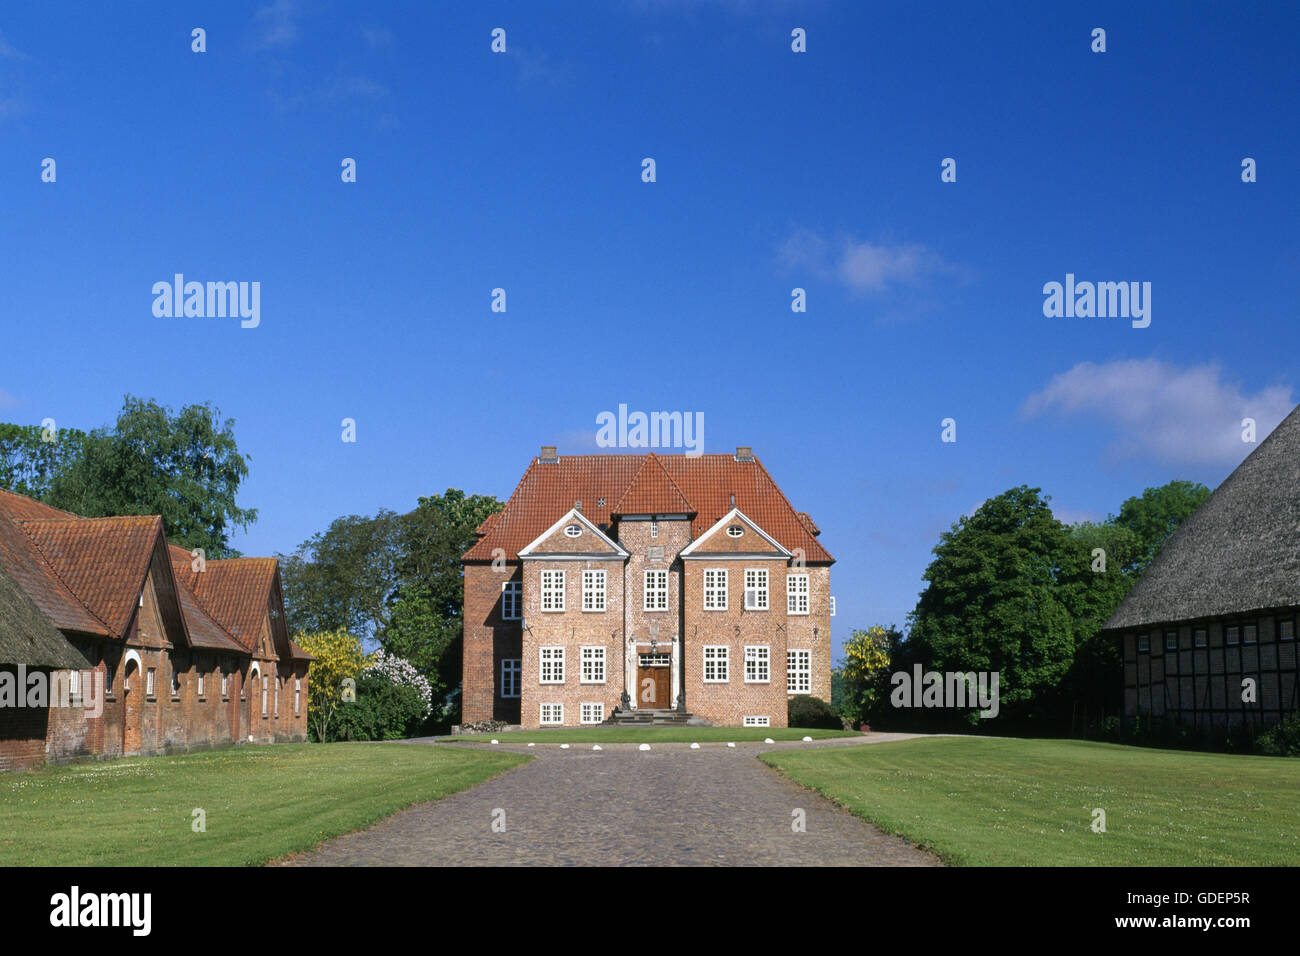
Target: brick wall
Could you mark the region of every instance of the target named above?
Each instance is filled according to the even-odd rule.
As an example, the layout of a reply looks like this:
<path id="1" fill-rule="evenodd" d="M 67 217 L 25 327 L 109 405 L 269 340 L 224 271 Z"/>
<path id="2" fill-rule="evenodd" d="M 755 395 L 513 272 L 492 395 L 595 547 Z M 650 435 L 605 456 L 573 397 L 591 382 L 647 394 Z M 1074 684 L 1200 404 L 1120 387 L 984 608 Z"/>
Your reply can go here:
<path id="1" fill-rule="evenodd" d="M 500 661 L 522 657 L 520 621 L 509 621 L 502 618 L 501 596 L 503 582 L 523 580 L 518 562 L 506 565 L 500 572 L 488 564 L 466 565 L 464 577 L 464 629 L 463 652 L 462 717 L 464 723 L 493 719 L 520 723 L 520 699 L 507 699 L 500 697 Z"/>

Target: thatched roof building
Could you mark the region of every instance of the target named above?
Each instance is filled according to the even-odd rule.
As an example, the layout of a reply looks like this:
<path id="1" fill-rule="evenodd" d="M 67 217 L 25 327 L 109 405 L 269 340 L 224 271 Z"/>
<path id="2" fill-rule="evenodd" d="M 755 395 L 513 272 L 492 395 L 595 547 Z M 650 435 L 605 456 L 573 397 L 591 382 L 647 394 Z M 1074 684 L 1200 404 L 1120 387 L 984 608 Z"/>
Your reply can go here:
<path id="1" fill-rule="evenodd" d="M 1300 410 L 1298 406 L 1172 535 L 1105 626 L 1112 630 L 1230 615 L 1252 610 L 1300 606 Z"/>
<path id="2" fill-rule="evenodd" d="M 4 569 L 0 567 L 0 661 L 34 668 L 75 669 L 87 667 L 87 661 L 49 621 L 32 600 Z"/>

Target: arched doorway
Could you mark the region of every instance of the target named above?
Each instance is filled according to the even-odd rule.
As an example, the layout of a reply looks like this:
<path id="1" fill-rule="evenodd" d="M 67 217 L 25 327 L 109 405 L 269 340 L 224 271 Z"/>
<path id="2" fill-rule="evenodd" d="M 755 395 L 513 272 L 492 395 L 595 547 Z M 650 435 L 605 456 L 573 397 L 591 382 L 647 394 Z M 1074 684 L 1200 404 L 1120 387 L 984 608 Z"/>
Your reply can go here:
<path id="1" fill-rule="evenodd" d="M 133 651 L 128 653 L 124 662 L 123 692 L 122 755 L 139 754 L 142 744 L 142 735 L 141 728 L 143 699 L 145 690 L 138 656 Z"/>

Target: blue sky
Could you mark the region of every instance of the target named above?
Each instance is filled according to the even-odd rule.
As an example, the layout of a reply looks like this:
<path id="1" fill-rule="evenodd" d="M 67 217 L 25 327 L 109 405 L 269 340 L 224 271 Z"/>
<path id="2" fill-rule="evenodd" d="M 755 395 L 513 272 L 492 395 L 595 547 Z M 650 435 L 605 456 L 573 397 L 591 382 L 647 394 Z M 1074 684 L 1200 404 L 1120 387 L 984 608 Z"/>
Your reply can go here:
<path id="1" fill-rule="evenodd" d="M 703 412 L 707 452 L 750 444 L 836 557 L 837 641 L 853 626 L 904 621 L 940 531 L 988 497 L 1023 482 L 1043 488 L 1064 520 L 1102 517 L 1145 487 L 1181 477 L 1217 484 L 1254 446 L 1240 442 L 1240 419 L 1256 417 L 1261 438 L 1295 404 L 1300 252 L 1295 5 L 964 4 L 758 3 L 669 0 L 571 4 L 279 3 L 11 5 L 0 15 L 0 273 L 4 277 L 0 418 L 89 428 L 112 420 L 127 391 L 176 406 L 206 399 L 232 418 L 253 470 L 240 498 L 262 518 L 234 543 L 247 553 L 285 552 L 341 514 L 412 508 L 418 495 L 454 487 L 506 497 L 543 442 L 570 453 L 595 451 L 596 415 L 617 408 Z M 155 318 L 151 285 L 180 272 L 193 280 L 261 282 L 261 326 L 242 330 L 237 319 Z M 1042 287 L 1070 273 L 1082 280 L 1151 282 L 1151 325 L 1138 330 L 1123 318 L 1045 318 Z M 791 313 L 791 288 L 807 289 L 808 312 Z M 358 182 L 340 182 L 342 158 L 357 159 Z M 939 181 L 944 157 L 957 159 L 957 183 Z M 943 418 L 957 419 L 957 442 L 940 443 Z M 340 441 L 342 418 L 357 420 L 357 443 Z M 1257 160 L 1258 182 L 1241 182 L 1242 158 Z M 207 53 L 191 52 L 192 28 L 207 30 Z M 507 53 L 489 51 L 494 27 L 506 29 Z M 642 158 L 656 159 L 657 183 L 641 182 Z M 495 287 L 507 290 L 507 313 L 489 311 Z M 793 28 L 807 30 L 807 53 L 790 51 Z M 1090 51 L 1092 28 L 1106 29 L 1107 52 Z M 57 160 L 57 182 L 41 182 L 43 158 Z"/>

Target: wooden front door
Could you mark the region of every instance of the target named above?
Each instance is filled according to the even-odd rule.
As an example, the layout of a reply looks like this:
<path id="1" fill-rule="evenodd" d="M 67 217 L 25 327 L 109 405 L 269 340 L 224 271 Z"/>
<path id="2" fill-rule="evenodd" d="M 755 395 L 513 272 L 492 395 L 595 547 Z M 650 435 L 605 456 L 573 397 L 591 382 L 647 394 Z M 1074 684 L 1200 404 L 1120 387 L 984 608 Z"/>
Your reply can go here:
<path id="1" fill-rule="evenodd" d="M 671 678 L 670 660 L 669 655 L 642 654 L 640 658 L 637 675 L 637 708 L 642 709 L 669 709 L 672 705 Z"/>

